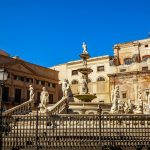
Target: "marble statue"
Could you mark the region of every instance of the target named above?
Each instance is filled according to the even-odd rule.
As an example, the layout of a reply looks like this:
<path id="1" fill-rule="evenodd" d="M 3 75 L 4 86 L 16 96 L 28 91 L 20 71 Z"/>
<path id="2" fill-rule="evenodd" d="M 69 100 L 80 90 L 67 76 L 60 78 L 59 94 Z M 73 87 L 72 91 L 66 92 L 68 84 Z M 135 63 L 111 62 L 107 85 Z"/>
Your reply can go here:
<path id="1" fill-rule="evenodd" d="M 130 99 L 128 99 L 128 102 L 125 102 L 124 112 L 127 114 L 129 113 L 133 113 L 133 106 Z"/>
<path id="2" fill-rule="evenodd" d="M 29 100 L 31 103 L 31 109 L 35 108 L 34 107 L 34 99 L 35 95 L 33 86 L 31 85 L 29 85 L 30 96 Z"/>
<path id="3" fill-rule="evenodd" d="M 44 90 L 42 91 L 40 97 L 40 101 L 41 101 L 39 106 L 40 108 L 40 112 L 42 113 L 46 113 L 47 111 L 47 105 L 49 101 L 49 94 L 45 87 L 41 88 Z"/>
<path id="4" fill-rule="evenodd" d="M 149 88 L 149 92 L 147 96 L 147 104 L 145 104 L 144 112 L 145 111 L 144 113 L 149 114 L 150 114 L 150 90 Z"/>
<path id="5" fill-rule="evenodd" d="M 142 91 L 140 86 L 138 89 L 138 98 L 136 106 L 136 109 L 134 111 L 135 114 L 139 114 L 143 113 L 143 108 L 142 95 Z"/>
<path id="6" fill-rule="evenodd" d="M 86 78 L 86 76 L 84 74 L 82 77 L 82 92 L 83 94 L 87 94 L 88 92 L 88 84 Z"/>
<path id="7" fill-rule="evenodd" d="M 118 110 L 118 101 L 120 97 L 119 90 L 119 86 L 117 85 L 113 91 L 112 96 L 112 106 L 110 112 L 112 113 L 116 113 Z"/>
<path id="8" fill-rule="evenodd" d="M 84 41 L 82 45 L 83 50 L 83 54 L 88 54 L 87 50 L 87 46 Z"/>
<path id="9" fill-rule="evenodd" d="M 30 101 L 34 101 L 34 95 L 35 97 L 34 89 L 32 85 L 29 85 L 30 97 L 29 101 L 30 99 Z"/>
<path id="10" fill-rule="evenodd" d="M 70 86 L 67 79 L 64 79 L 63 83 L 62 84 L 62 89 L 63 97 L 68 97 L 69 96 L 69 92 Z"/>

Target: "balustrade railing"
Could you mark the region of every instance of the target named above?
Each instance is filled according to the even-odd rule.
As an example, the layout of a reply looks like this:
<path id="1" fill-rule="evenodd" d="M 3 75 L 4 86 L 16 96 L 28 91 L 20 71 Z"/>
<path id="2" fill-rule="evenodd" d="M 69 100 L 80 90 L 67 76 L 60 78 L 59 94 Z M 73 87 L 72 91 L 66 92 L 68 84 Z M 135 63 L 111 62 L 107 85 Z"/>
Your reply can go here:
<path id="1" fill-rule="evenodd" d="M 24 150 L 36 148 L 43 149 L 58 149 L 56 148 L 65 149 L 82 149 L 84 148 L 89 149 L 93 148 L 101 150 L 104 149 L 108 149 L 115 148 L 124 149 L 128 147 L 135 149 L 150 148 L 150 115 L 89 115 L 66 114 L 52 115 L 43 115 L 39 113 L 36 115 L 23 115 L 5 116 L 3 119 L 3 127 L 2 131 L 3 149 L 13 149 L 11 148 L 26 149 Z"/>
<path id="2" fill-rule="evenodd" d="M 33 102 L 29 100 L 25 102 L 12 108 L 7 110 L 4 112 L 3 113 L 4 116 L 10 116 L 20 114 L 25 114 L 30 112 L 31 110 L 32 104 Z"/>
<path id="3" fill-rule="evenodd" d="M 64 112 L 67 113 L 68 107 L 68 101 L 66 97 L 64 98 L 63 98 L 51 107 L 51 109 L 49 109 L 48 114 L 50 115 L 54 115 L 59 114 Z"/>

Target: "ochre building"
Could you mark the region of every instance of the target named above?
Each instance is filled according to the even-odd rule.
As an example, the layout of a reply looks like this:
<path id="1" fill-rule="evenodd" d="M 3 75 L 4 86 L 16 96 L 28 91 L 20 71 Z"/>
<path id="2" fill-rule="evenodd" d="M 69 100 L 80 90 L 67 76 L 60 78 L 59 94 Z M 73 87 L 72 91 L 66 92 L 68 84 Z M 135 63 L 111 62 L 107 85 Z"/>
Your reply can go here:
<path id="1" fill-rule="evenodd" d="M 5 52 L 1 50 L 0 51 L 0 68 L 4 65 L 8 73 L 8 80 L 6 81 L 3 93 L 0 93 L 1 96 L 2 94 L 3 101 L 6 107 L 10 107 L 16 105 L 17 105 L 26 101 L 29 99 L 29 85 L 33 85 L 33 86 L 35 90 L 35 105 L 38 105 L 40 101 L 40 94 L 42 90 L 42 87 L 46 87 L 46 88 L 49 93 L 49 104 L 54 103 L 58 101 L 58 71 L 57 71 L 27 62 L 23 60 L 18 57 L 11 57 Z"/>

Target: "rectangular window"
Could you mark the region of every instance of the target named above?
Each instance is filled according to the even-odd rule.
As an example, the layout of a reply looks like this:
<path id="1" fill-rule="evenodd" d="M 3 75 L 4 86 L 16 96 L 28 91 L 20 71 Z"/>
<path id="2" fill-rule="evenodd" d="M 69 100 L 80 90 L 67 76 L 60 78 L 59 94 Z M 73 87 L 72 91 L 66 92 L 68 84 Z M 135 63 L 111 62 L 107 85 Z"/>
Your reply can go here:
<path id="1" fill-rule="evenodd" d="M 97 71 L 104 71 L 104 66 L 98 66 L 97 69 Z"/>
<path id="2" fill-rule="evenodd" d="M 122 93 L 122 97 L 123 99 L 127 98 L 126 95 L 127 97 L 126 93 Z"/>
<path id="3" fill-rule="evenodd" d="M 127 70 L 125 69 L 120 69 L 120 72 L 125 72 Z"/>
<path id="4" fill-rule="evenodd" d="M 148 67 L 142 67 L 142 71 L 147 71 L 148 69 Z"/>
<path id="5" fill-rule="evenodd" d="M 53 83 L 52 86 L 54 88 L 57 86 Z"/>
<path id="6" fill-rule="evenodd" d="M 78 70 L 72 70 L 72 75 L 78 75 Z"/>
<path id="7" fill-rule="evenodd" d="M 145 47 L 148 47 L 148 44 L 146 44 Z"/>

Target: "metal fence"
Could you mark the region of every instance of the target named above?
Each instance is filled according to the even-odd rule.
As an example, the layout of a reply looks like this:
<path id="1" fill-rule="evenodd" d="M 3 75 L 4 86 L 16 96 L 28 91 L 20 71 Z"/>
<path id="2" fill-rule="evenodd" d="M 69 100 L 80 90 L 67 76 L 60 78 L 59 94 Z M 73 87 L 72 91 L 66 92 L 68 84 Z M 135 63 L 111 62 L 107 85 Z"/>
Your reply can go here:
<path id="1" fill-rule="evenodd" d="M 2 144 L 3 150 L 12 149 L 36 149 L 42 150 L 43 149 L 47 149 L 51 150 L 56 149 L 97 149 L 101 150 L 104 149 L 124 149 L 128 147 L 132 149 L 136 149 L 149 148 L 150 146 L 150 115 L 83 115 L 71 114 L 49 115 L 45 115 L 37 113 L 36 115 L 21 115 L 7 116 L 3 117 L 2 134 Z"/>

